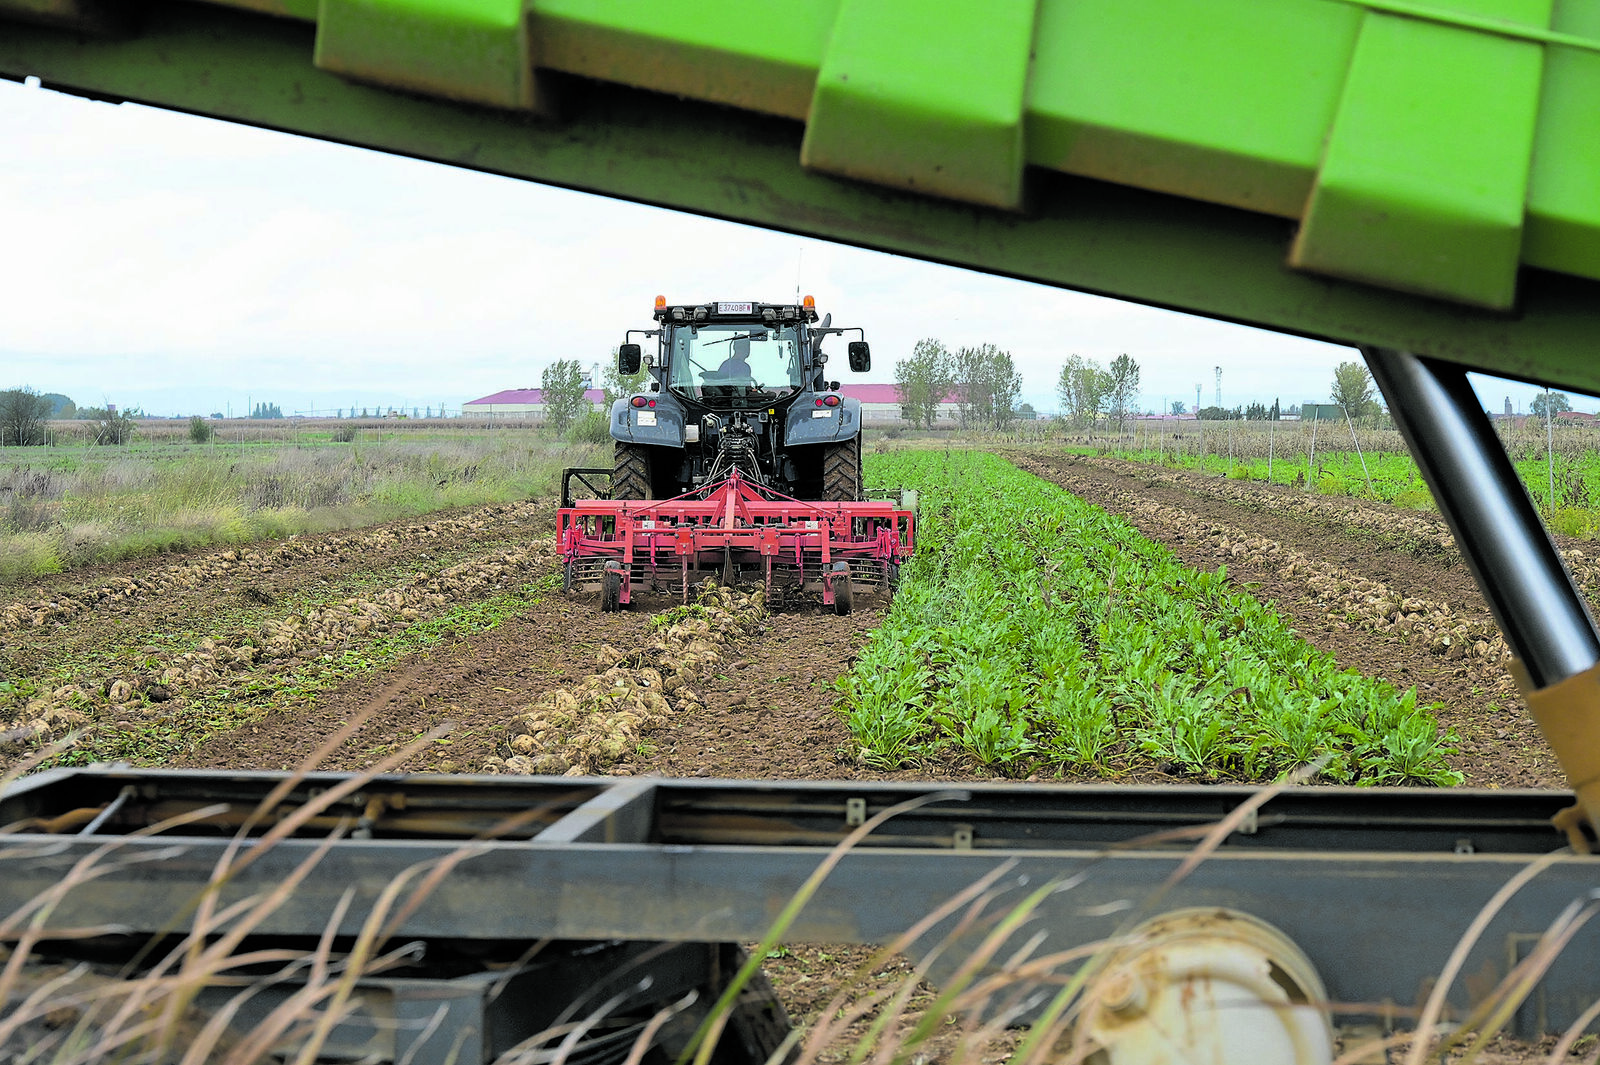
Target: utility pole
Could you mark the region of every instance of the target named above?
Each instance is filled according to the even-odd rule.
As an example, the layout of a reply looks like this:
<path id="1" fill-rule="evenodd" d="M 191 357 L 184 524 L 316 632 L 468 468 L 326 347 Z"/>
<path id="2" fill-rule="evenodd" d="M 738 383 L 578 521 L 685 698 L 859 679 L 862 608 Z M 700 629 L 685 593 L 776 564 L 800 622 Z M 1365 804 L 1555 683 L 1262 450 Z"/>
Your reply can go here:
<path id="1" fill-rule="evenodd" d="M 1215 400 L 1217 407 L 1222 407 L 1222 393 L 1221 389 L 1222 375 L 1222 367 L 1218 366 L 1214 368 L 1215 380 L 1215 389 L 1216 393 Z"/>

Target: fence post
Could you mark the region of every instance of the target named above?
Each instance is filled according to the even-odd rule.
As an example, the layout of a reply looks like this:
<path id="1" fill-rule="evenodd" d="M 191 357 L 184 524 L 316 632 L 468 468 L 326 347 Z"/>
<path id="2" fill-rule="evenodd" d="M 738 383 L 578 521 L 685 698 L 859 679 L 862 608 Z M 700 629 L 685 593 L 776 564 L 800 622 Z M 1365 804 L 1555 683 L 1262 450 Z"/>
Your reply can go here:
<path id="1" fill-rule="evenodd" d="M 1268 484 L 1272 483 L 1274 453 L 1275 431 L 1276 420 L 1269 420 L 1269 455 Z"/>
<path id="2" fill-rule="evenodd" d="M 1376 498 L 1365 460 L 1353 426 L 1353 422 L 1347 408 L 1341 407 L 1345 414 L 1353 444 L 1355 445 L 1367 485 L 1370 498 Z"/>
<path id="3" fill-rule="evenodd" d="M 1318 411 L 1313 410 L 1313 424 L 1309 456 L 1308 455 L 1307 488 L 1314 491 L 1314 463 L 1317 429 L 1319 420 Z"/>
<path id="4" fill-rule="evenodd" d="M 1548 509 L 1551 520 L 1555 517 L 1554 498 L 1553 455 L 1553 410 L 1552 393 L 1547 389 L 1545 394 L 1546 404 L 1547 436 Z"/>

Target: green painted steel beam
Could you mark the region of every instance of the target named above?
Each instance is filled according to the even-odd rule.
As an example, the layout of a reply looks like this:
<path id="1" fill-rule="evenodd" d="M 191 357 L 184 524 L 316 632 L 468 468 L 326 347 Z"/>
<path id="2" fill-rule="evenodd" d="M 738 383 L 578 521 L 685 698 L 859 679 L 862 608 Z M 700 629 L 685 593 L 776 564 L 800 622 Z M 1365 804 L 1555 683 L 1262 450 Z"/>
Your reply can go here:
<path id="1" fill-rule="evenodd" d="M 1362 18 L 1359 7 L 1321 0 L 1119 0 L 1115 3 L 1041 3 L 1027 123 L 1028 158 L 1033 165 L 1292 218 L 1301 216 L 1312 187 Z"/>
<path id="2" fill-rule="evenodd" d="M 1600 5 L 1586 0 L 975 0 L 932 5 L 898 0 L 194 0 L 316 24 L 312 63 L 344 77 L 400 91 L 512 110 L 545 111 L 544 73 L 557 72 L 806 122 L 797 164 L 852 179 L 980 205 L 1026 211 L 1030 172 L 1046 169 L 1293 219 L 1301 225 L 1284 251 L 1287 267 L 1495 310 L 1516 311 L 1520 268 L 1534 266 L 1600 280 L 1600 152 L 1590 126 L 1600 107 Z M 111 0 L 0 0 L 0 18 L 101 33 L 130 9 Z"/>
<path id="3" fill-rule="evenodd" d="M 1501 309 L 1513 306 L 1544 50 L 1536 44 L 1388 14 L 1368 13 L 1365 19 L 1305 218 L 1291 257 L 1292 265 L 1383 286 Z M 1548 21 L 1548 0 L 1544 11 L 1528 13 Z"/>
<path id="4" fill-rule="evenodd" d="M 1599 393 L 1600 283 L 1523 267 L 1514 315 L 1289 269 L 1284 261 L 1297 229 L 1293 219 L 1034 169 L 1026 213 L 975 206 L 818 173 L 798 165 L 805 127 L 798 121 L 591 81 L 569 84 L 552 119 L 390 91 L 334 75 L 310 64 L 319 28 L 304 22 L 215 5 L 152 3 L 139 34 L 100 39 L 21 22 L 0 22 L 0 72 L 104 97 L 116 97 L 938 261 L 1320 338 L 1401 348 L 1496 372 Z M 1552 205 L 1547 229 L 1557 224 L 1556 206 L 1576 204 L 1571 226 L 1582 230 L 1582 188 L 1542 188 L 1537 157 L 1528 194 Z M 1170 127 L 1144 134 L 1141 151 L 1184 150 Z M 1213 72 L 1212 93 L 1250 89 Z M 1247 130 L 1239 125 L 1227 153 L 1242 152 Z"/>
<path id="5" fill-rule="evenodd" d="M 802 165 L 884 185 L 1003 208 L 1020 206 L 1024 165 L 1023 114 L 1036 0 L 985 0 L 980 4 L 929 4 L 922 0 L 842 0 L 819 74 L 801 152 Z"/>
<path id="6" fill-rule="evenodd" d="M 313 62 L 323 70 L 393 88 L 493 107 L 532 111 L 536 104 L 534 76 L 522 0 L 320 0 Z"/>
<path id="7" fill-rule="evenodd" d="M 839 0 L 531 0 L 528 13 L 542 68 L 802 120 L 807 116 Z"/>

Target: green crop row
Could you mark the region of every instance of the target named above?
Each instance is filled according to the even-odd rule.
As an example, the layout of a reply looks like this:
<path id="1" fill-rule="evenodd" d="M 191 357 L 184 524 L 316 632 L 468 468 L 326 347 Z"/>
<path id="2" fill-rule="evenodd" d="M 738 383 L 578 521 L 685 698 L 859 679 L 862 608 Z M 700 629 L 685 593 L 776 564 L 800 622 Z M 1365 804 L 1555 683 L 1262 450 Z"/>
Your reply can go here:
<path id="1" fill-rule="evenodd" d="M 1232 588 L 1225 573 L 1193 570 L 1122 522 L 988 453 L 903 451 L 874 456 L 867 472 L 873 483 L 915 488 L 921 493 L 917 551 L 905 568 L 893 609 L 840 684 L 840 703 L 866 765 L 898 769 L 952 746 L 1000 772 L 1100 771 L 1164 762 L 1203 779 L 1268 780 L 1317 762 L 1324 780 L 1357 784 L 1459 783 L 1433 714 L 1388 684 L 1338 667 L 1332 657 L 1305 643 L 1273 609 Z"/>

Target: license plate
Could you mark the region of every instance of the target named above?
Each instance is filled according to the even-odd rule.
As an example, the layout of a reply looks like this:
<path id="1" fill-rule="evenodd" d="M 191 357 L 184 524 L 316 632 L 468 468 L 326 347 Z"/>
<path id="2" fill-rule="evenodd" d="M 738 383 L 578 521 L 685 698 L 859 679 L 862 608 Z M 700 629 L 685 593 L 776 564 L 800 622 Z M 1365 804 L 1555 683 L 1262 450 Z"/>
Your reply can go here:
<path id="1" fill-rule="evenodd" d="M 717 314 L 752 314 L 755 306 L 750 302 L 718 302 L 717 307 Z"/>
<path id="2" fill-rule="evenodd" d="M 812 411 L 812 416 L 814 419 L 831 417 L 832 409 L 816 409 Z"/>
<path id="3" fill-rule="evenodd" d="M 638 419 L 637 424 L 641 426 L 657 426 L 657 413 L 649 411 L 643 411 L 638 413 Z"/>

